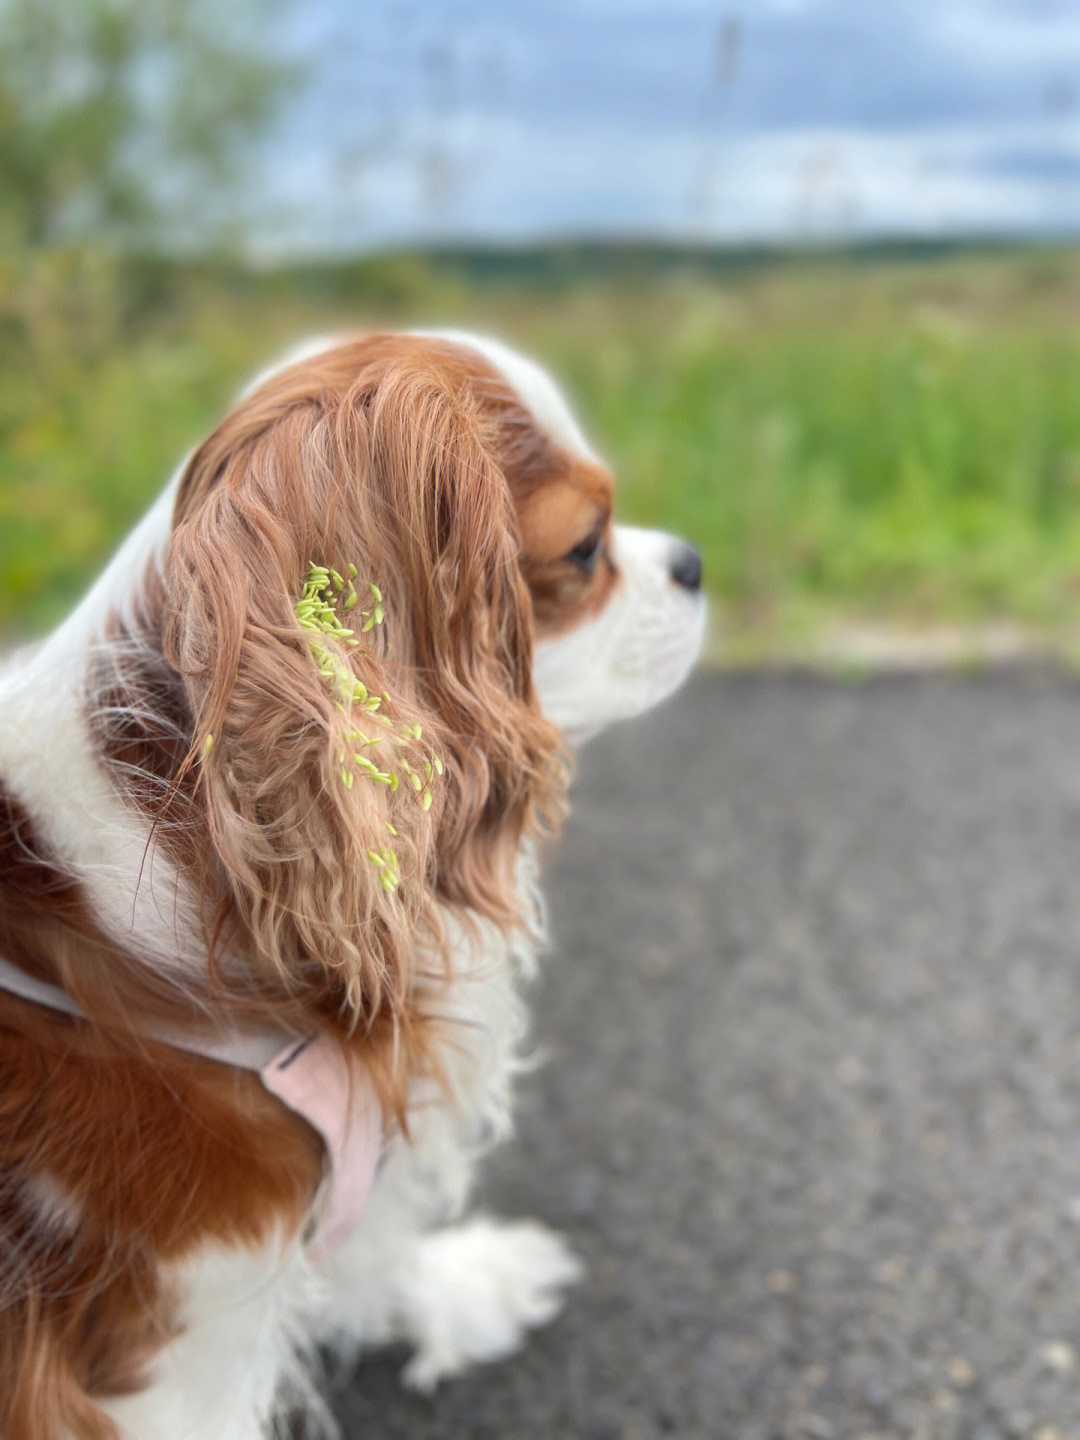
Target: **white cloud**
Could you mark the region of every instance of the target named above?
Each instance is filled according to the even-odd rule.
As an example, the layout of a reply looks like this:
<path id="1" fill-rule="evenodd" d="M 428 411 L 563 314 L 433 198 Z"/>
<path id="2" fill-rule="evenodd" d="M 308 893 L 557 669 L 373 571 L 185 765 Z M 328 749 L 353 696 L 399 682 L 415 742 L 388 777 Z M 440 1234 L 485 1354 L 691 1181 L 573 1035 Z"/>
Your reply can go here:
<path id="1" fill-rule="evenodd" d="M 556 234 L 641 234 L 741 240 L 1080 227 L 1080 147 L 1069 78 L 1080 62 L 1080 8 L 1039 0 L 892 0 L 888 8 L 861 0 L 759 0 L 741 9 L 744 27 L 738 78 L 720 95 L 713 77 L 717 27 L 738 7 L 697 0 L 475 0 L 466 25 L 453 20 L 451 3 L 434 4 L 406 26 L 360 27 L 351 0 L 323 0 L 326 8 L 312 58 L 325 74 L 279 137 L 273 160 L 251 190 L 263 242 L 340 250 L 425 239 L 520 239 Z M 447 41 L 454 63 L 443 93 L 424 65 L 432 35 Z"/>
<path id="2" fill-rule="evenodd" d="M 1080 16 L 1075 13 L 1033 13 L 1030 6 L 1019 5 L 1009 9 L 991 7 L 981 0 L 953 0 L 928 14 L 927 33 L 951 50 L 966 66 L 985 65 L 1015 71 L 1016 67 L 1046 66 L 1049 76 L 1080 57 Z"/>
<path id="3" fill-rule="evenodd" d="M 316 251 L 361 248 L 420 239 L 515 240 L 558 234 L 685 236 L 716 241 L 795 240 L 911 233 L 928 235 L 1080 224 L 1080 124 L 914 127 L 869 133 L 853 127 L 793 128 L 711 142 L 689 130 L 674 134 L 630 129 L 612 120 L 559 128 L 502 117 L 497 125 L 474 113 L 459 116 L 436 136 L 420 123 L 409 124 L 385 152 L 344 181 L 319 149 L 297 156 L 265 178 L 268 213 L 283 216 L 279 243 Z M 1052 152 L 1057 163 L 1044 175 L 1025 168 L 1024 156 Z"/>

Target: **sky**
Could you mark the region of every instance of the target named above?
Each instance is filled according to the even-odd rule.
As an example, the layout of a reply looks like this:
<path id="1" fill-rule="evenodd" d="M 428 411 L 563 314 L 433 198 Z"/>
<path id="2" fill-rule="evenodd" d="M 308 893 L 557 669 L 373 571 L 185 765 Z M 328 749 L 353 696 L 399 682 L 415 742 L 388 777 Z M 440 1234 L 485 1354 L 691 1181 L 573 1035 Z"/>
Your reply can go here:
<path id="1" fill-rule="evenodd" d="M 735 243 L 855 240 L 886 236 L 1074 234 L 1080 232 L 1080 3 L 1076 0 L 754 0 L 741 6 L 690 0 L 367 0 L 306 0 L 286 7 L 278 42 L 302 61 L 305 79 L 287 106 L 253 176 L 265 249 L 338 252 L 429 241 L 517 243 L 554 239 L 627 238 Z"/>

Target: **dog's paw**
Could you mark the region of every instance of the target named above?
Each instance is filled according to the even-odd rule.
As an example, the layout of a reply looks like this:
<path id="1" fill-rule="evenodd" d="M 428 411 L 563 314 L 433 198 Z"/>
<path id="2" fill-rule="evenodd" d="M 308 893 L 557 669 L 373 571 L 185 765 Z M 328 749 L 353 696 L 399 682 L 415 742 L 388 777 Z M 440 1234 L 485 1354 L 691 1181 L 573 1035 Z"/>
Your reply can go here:
<path id="1" fill-rule="evenodd" d="M 418 1349 L 402 1374 L 406 1385 L 430 1392 L 441 1379 L 457 1373 L 474 1363 L 504 1357 L 519 1346 L 527 1329 L 547 1323 L 560 1309 L 563 1291 L 581 1276 L 581 1266 L 560 1236 L 535 1222 L 504 1223 L 482 1218 L 432 1234 L 422 1241 L 408 1306 L 407 1329 Z"/>

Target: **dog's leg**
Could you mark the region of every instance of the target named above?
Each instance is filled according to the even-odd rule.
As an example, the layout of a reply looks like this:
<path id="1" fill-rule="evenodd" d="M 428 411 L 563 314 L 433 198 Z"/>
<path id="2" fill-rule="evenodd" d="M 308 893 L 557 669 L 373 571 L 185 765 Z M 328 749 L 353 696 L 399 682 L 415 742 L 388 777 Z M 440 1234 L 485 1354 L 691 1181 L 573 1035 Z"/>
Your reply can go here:
<path id="1" fill-rule="evenodd" d="M 496 1359 L 514 1352 L 528 1329 L 549 1322 L 561 1307 L 563 1291 L 581 1275 L 580 1265 L 560 1236 L 537 1222 L 505 1222 L 479 1217 L 420 1238 L 413 1264 L 401 1277 L 401 1327 L 405 1337 L 416 1345 L 416 1353 L 403 1371 L 406 1384 L 429 1391 L 443 1378 L 457 1373 L 474 1363 Z"/>
<path id="2" fill-rule="evenodd" d="M 277 1399 L 286 1385 L 302 1382 L 296 1349 L 305 1339 L 299 1314 L 310 1307 L 311 1273 L 295 1248 L 285 1256 L 275 1246 L 252 1252 L 215 1248 L 183 1266 L 175 1278 L 178 1299 L 177 1332 L 150 1362 L 148 1385 L 135 1393 L 98 1403 L 119 1427 L 125 1440 L 266 1440 Z"/>
<path id="3" fill-rule="evenodd" d="M 389 1250 L 365 1236 L 332 1262 L 326 1275 L 329 1304 L 321 1317 L 323 1338 L 341 1352 L 404 1340 L 416 1348 L 402 1375 L 408 1385 L 427 1391 L 473 1364 L 501 1358 L 518 1349 L 528 1329 L 548 1323 L 559 1310 L 565 1289 L 580 1277 L 581 1267 L 560 1235 L 535 1221 L 508 1222 L 480 1217 L 421 1234 L 398 1235 Z"/>

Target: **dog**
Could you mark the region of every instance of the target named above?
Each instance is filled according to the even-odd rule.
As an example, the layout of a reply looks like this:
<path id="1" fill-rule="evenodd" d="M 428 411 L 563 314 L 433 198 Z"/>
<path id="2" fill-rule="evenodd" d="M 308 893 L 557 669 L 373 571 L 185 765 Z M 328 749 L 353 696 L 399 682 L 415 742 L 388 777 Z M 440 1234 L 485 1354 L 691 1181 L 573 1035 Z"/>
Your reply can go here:
<path id="1" fill-rule="evenodd" d="M 303 1384 L 305 1350 L 409 1342 L 406 1381 L 426 1389 L 470 1364 L 505 1355 L 556 1312 L 579 1267 L 563 1240 L 540 1224 L 461 1218 L 478 1156 L 510 1130 L 511 1090 L 526 1024 L 521 987 L 544 935 L 535 851 L 564 815 L 569 747 L 606 724 L 643 712 L 680 686 L 700 650 L 705 617 L 699 555 L 682 540 L 613 523 L 611 472 L 587 444 L 558 388 L 540 367 L 492 339 L 436 332 L 368 335 L 310 346 L 257 380 L 192 455 L 80 605 L 51 636 L 11 659 L 0 681 L 0 1436 L 16 1440 L 257 1440 Z"/>

